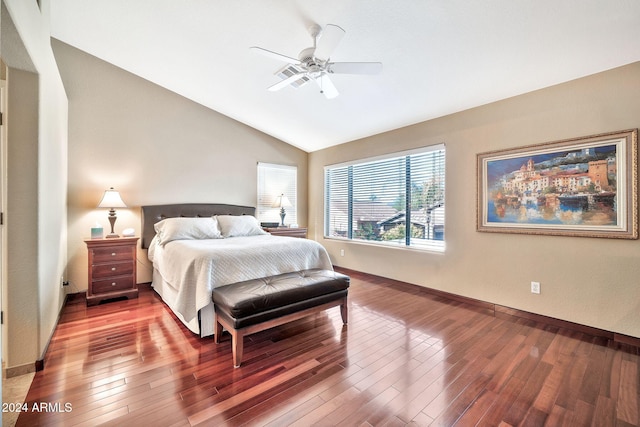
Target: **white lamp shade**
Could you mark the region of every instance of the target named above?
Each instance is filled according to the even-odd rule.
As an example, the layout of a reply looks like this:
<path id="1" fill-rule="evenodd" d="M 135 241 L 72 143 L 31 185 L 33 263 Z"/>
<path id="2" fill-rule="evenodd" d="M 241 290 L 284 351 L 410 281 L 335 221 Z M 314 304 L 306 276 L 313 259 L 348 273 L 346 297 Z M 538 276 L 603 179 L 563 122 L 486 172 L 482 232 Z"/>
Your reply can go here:
<path id="1" fill-rule="evenodd" d="M 112 186 L 110 189 L 105 191 L 102 199 L 97 207 L 100 208 L 126 208 L 126 205 L 122 199 L 118 191 L 114 190 Z"/>
<path id="2" fill-rule="evenodd" d="M 278 196 L 277 196 L 271 206 L 271 207 L 276 208 L 291 207 L 292 205 L 288 198 L 283 194 L 282 194 Z"/>

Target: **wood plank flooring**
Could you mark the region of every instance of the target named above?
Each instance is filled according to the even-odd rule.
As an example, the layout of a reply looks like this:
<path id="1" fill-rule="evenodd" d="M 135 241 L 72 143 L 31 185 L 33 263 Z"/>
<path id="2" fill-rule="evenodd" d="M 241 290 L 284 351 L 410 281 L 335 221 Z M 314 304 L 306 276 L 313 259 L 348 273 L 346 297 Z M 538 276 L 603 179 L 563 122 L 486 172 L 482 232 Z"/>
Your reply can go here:
<path id="1" fill-rule="evenodd" d="M 499 319 L 487 310 L 423 293 L 418 288 L 348 271 L 353 276 L 349 296 L 349 324 L 343 327 L 338 308 L 247 337 L 242 367 L 233 369 L 229 335 L 217 347 L 211 339 L 199 339 L 183 327 L 150 288 L 142 287 L 138 300 L 112 302 L 87 309 L 82 298 L 71 299 L 65 307 L 45 360 L 45 369 L 37 373 L 27 396 L 28 411 L 20 414 L 17 425 L 94 426 L 187 426 L 194 425 L 309 426 L 313 425 L 368 426 L 546 426 L 639 426 L 640 355 L 637 348 L 531 321 Z"/>

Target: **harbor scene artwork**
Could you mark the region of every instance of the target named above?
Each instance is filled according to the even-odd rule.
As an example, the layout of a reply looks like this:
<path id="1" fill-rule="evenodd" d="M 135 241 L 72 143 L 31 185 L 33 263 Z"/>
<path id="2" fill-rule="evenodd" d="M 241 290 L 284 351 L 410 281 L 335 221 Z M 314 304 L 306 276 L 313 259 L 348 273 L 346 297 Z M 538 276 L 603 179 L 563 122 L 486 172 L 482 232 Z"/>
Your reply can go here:
<path id="1" fill-rule="evenodd" d="M 636 160 L 637 130 L 630 133 L 620 133 L 538 145 L 478 155 L 478 231 L 522 232 L 533 234 L 557 234 L 584 235 L 592 237 L 610 237 L 637 238 L 637 217 L 635 179 L 637 166 Z"/>

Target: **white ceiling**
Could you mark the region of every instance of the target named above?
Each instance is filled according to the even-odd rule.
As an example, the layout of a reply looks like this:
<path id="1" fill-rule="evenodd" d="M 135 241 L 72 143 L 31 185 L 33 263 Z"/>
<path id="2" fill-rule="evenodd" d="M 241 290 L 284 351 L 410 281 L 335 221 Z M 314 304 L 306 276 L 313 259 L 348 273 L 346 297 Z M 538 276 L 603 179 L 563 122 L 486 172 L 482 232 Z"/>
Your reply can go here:
<path id="1" fill-rule="evenodd" d="M 640 0 L 297 0 L 55 0 L 51 2 L 51 32 L 54 37 L 201 104 L 309 152 L 471 108 L 640 60 Z M 255 45 L 296 58 L 302 49 L 313 45 L 308 30 L 312 23 L 340 25 L 347 33 L 331 56 L 331 61 L 382 61 L 383 73 L 373 76 L 331 75 L 340 95 L 334 99 L 326 99 L 314 83 L 270 93 L 266 88 L 280 80 L 273 73 L 286 64 L 249 50 Z"/>

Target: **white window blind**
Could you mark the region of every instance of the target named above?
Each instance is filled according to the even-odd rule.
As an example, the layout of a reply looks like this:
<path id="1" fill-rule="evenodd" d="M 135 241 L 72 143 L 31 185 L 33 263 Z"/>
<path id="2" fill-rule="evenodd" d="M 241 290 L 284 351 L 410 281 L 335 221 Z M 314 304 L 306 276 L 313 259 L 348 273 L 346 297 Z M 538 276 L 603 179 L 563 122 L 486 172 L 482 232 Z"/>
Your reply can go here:
<path id="1" fill-rule="evenodd" d="M 291 203 L 292 207 L 285 207 L 285 225 L 297 224 L 297 167 L 293 166 L 264 163 L 258 163 L 257 176 L 258 182 L 257 197 L 257 217 L 260 222 L 275 222 L 280 223 L 280 208 L 272 207 L 274 200 L 283 193 Z"/>
<path id="2" fill-rule="evenodd" d="M 325 167 L 325 237 L 350 239 L 395 246 L 409 246 L 426 249 L 443 250 L 444 244 L 445 146 L 441 145 L 391 155 L 378 158 Z"/>

